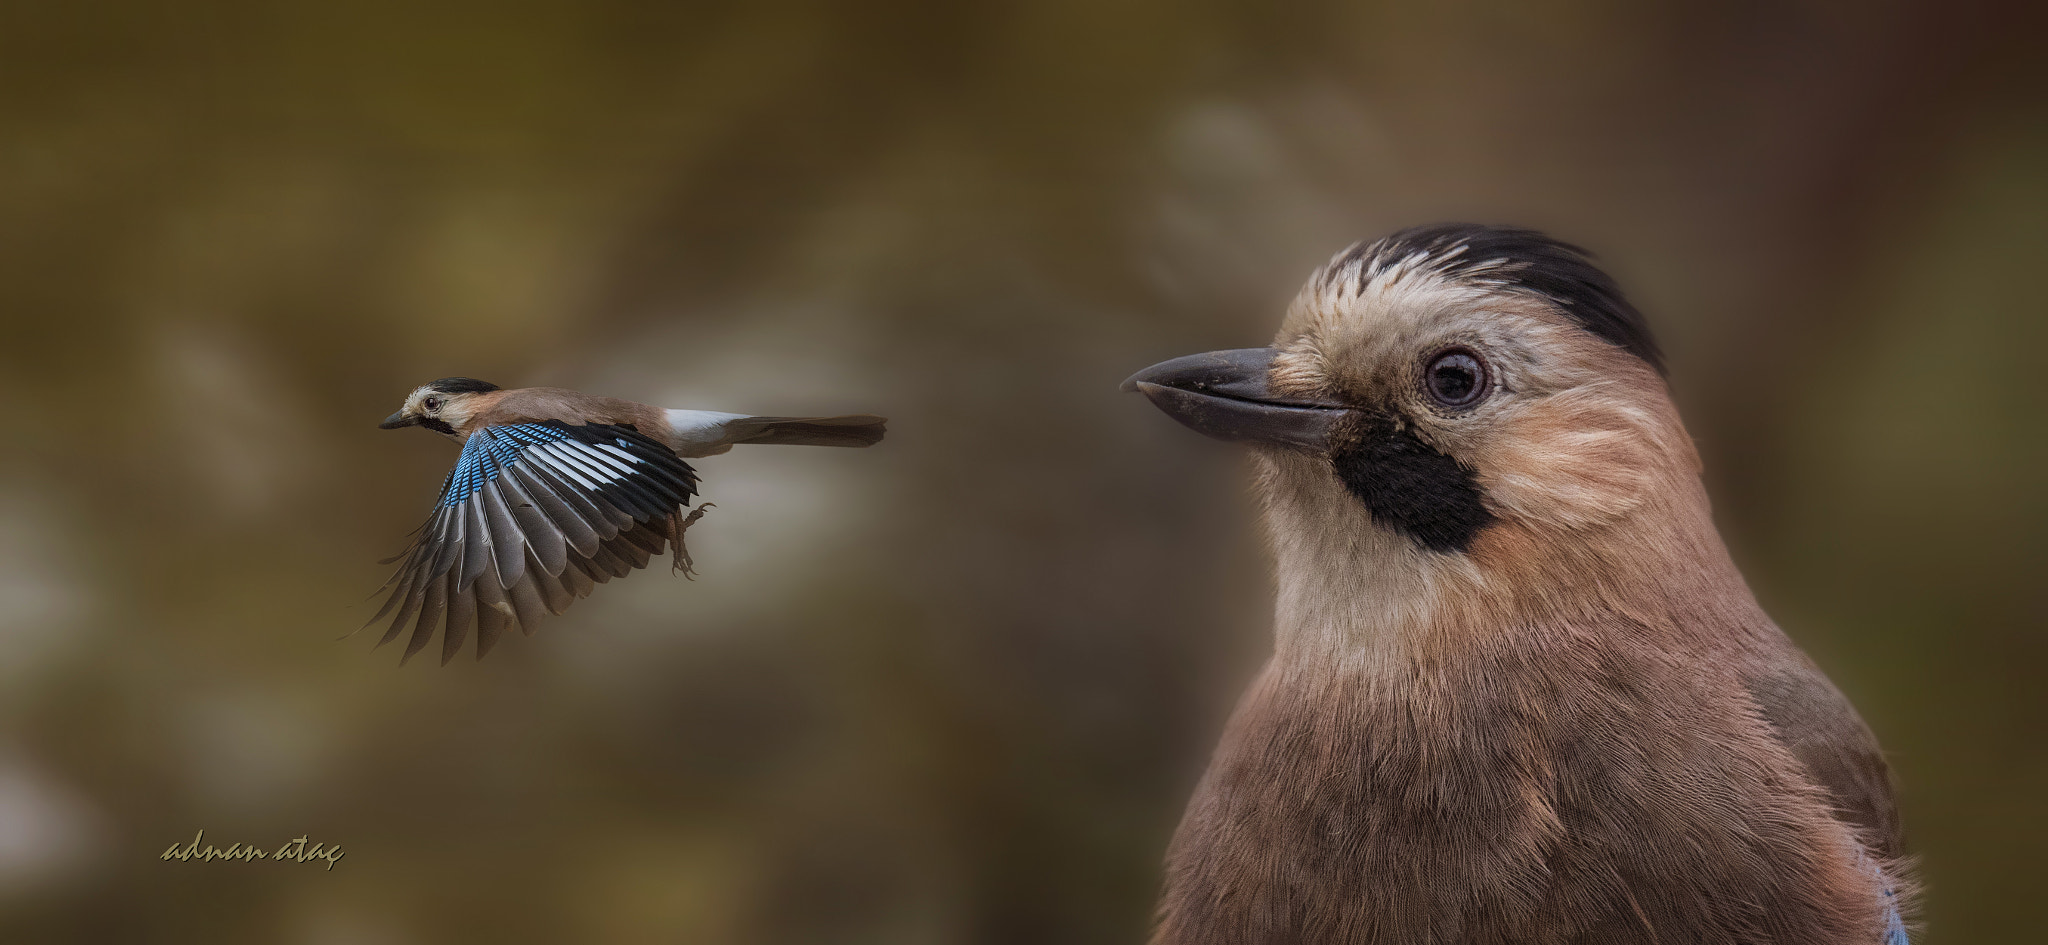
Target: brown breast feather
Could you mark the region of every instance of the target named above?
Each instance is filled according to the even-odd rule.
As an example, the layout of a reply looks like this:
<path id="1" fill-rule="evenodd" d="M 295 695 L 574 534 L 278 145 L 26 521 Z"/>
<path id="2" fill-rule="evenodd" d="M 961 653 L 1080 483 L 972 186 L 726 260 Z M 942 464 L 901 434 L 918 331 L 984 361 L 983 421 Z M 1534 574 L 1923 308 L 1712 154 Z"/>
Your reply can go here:
<path id="1" fill-rule="evenodd" d="M 1242 705 L 1174 840 L 1155 943 L 1400 943 L 1404 945 L 1783 943 L 1866 945 L 1880 940 L 1880 889 L 1825 795 L 1742 687 L 1732 660 L 1710 670 L 1673 655 L 1642 628 L 1616 626 L 1522 635 L 1437 657 L 1391 683 L 1271 666 Z"/>

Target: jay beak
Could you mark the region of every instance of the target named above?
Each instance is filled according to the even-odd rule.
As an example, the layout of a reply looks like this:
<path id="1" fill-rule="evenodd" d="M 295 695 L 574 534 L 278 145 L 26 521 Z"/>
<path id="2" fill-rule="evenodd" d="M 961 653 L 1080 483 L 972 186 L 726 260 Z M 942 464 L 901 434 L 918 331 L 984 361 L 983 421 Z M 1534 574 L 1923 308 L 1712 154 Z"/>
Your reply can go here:
<path id="1" fill-rule="evenodd" d="M 1278 579 L 1274 655 L 1238 708 L 1171 844 L 1155 944 L 1232 943 L 1905 945 L 1898 877 L 1902 838 L 1887 767 L 1873 736 L 1845 698 L 1760 609 L 1717 536 L 1693 448 L 1664 385 L 1658 350 L 1642 318 L 1583 251 L 1527 230 L 1456 224 L 1414 228 L 1337 254 L 1298 294 L 1272 346 L 1182 357 L 1143 370 L 1124 384 L 1191 429 L 1251 447 Z"/>
<path id="2" fill-rule="evenodd" d="M 699 477 L 684 459 L 718 455 L 741 443 L 868 447 L 884 438 L 885 419 L 877 416 L 769 417 L 695 410 L 671 410 L 557 388 L 503 390 L 487 382 L 451 376 L 417 388 L 379 428 L 424 427 L 462 443 L 462 452 L 442 489 L 435 510 L 405 553 L 386 562 L 404 560 L 384 589 L 389 597 L 367 625 L 391 618 L 380 647 L 411 625 L 404 660 L 420 651 L 444 625 L 442 664 L 459 652 L 472 625 L 480 660 L 508 627 L 532 634 L 543 613 L 559 614 L 599 583 L 627 575 L 673 544 L 675 569 L 691 573 L 683 534 L 711 505 L 691 507 Z"/>

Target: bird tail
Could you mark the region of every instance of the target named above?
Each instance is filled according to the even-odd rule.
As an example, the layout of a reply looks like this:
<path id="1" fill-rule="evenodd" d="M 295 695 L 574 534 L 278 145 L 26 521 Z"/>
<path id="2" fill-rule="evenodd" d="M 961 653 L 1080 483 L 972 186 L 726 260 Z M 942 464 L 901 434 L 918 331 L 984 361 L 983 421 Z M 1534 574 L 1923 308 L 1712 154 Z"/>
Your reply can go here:
<path id="1" fill-rule="evenodd" d="M 846 415 L 831 417 L 747 417 L 727 422 L 728 442 L 735 443 L 825 446 L 844 447 L 868 447 L 882 440 L 886 431 L 886 418 L 870 415 Z"/>

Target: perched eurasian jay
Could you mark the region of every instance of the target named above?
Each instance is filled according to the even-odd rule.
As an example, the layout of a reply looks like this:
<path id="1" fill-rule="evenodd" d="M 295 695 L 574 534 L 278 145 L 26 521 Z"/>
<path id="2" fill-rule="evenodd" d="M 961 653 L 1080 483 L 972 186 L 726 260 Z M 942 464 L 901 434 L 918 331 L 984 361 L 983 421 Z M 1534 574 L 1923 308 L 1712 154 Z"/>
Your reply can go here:
<path id="1" fill-rule="evenodd" d="M 427 645 L 438 626 L 445 626 L 442 662 L 453 659 L 474 624 L 480 660 L 510 626 L 532 634 L 543 613 L 560 614 L 573 601 L 614 577 L 624 577 L 673 544 L 675 567 L 687 573 L 691 564 L 683 543 L 684 531 L 708 506 L 689 509 L 699 478 L 685 459 L 717 455 L 740 443 L 867 447 L 884 438 L 885 418 L 866 415 L 796 418 L 666 409 L 558 388 L 504 389 L 472 378 L 450 377 L 419 387 L 379 426 L 388 429 L 419 425 L 462 443 L 461 455 L 445 482 L 436 507 L 386 586 L 390 596 L 370 623 L 392 617 L 380 646 L 411 625 L 406 660 Z"/>
<path id="2" fill-rule="evenodd" d="M 1716 534 L 1693 446 L 1666 391 L 1658 350 L 1641 316 L 1582 251 L 1527 230 L 1464 225 L 1415 227 L 1338 254 L 1300 291 L 1272 346 L 1183 357 L 1145 369 L 1126 383 L 1189 428 L 1251 446 L 1278 580 L 1273 657 L 1239 705 L 1171 844 L 1155 942 L 1423 945 L 1904 945 L 1896 875 L 1902 840 L 1886 764 L 1871 733 L 1841 693 L 1760 609 Z"/>

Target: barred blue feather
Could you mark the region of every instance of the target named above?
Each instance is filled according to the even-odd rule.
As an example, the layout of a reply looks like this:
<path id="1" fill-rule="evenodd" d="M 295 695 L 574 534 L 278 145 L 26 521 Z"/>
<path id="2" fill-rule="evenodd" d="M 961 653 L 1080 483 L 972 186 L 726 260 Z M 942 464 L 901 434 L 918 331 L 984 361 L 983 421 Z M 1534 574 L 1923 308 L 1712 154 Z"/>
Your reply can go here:
<path id="1" fill-rule="evenodd" d="M 1883 895 L 1886 919 L 1886 928 L 1884 945 L 1911 945 L 1899 906 L 1897 892 L 1887 880 Z"/>
<path id="2" fill-rule="evenodd" d="M 1885 926 L 1883 945 L 1911 945 L 1905 925 L 1897 887 L 1877 860 L 1859 848 L 1857 852 L 1859 861 L 1864 869 L 1881 883 Z"/>
<path id="3" fill-rule="evenodd" d="M 390 595 L 371 623 L 392 617 L 382 645 L 411 625 L 406 660 L 429 643 L 437 628 L 445 628 L 442 662 L 452 659 L 474 625 L 480 659 L 509 626 L 531 634 L 542 613 L 559 613 L 598 584 L 631 573 L 673 544 L 677 570 L 690 569 L 682 533 L 703 511 L 689 509 L 698 481 L 694 470 L 667 447 L 628 426 L 541 421 L 488 426 L 472 433 L 443 485 L 436 507 L 386 585 Z"/>
<path id="4" fill-rule="evenodd" d="M 1893 900 L 1896 894 L 1888 890 L 1886 894 L 1887 900 L 1887 926 L 1886 937 L 1884 945 L 1911 945 L 1899 911 Z"/>

